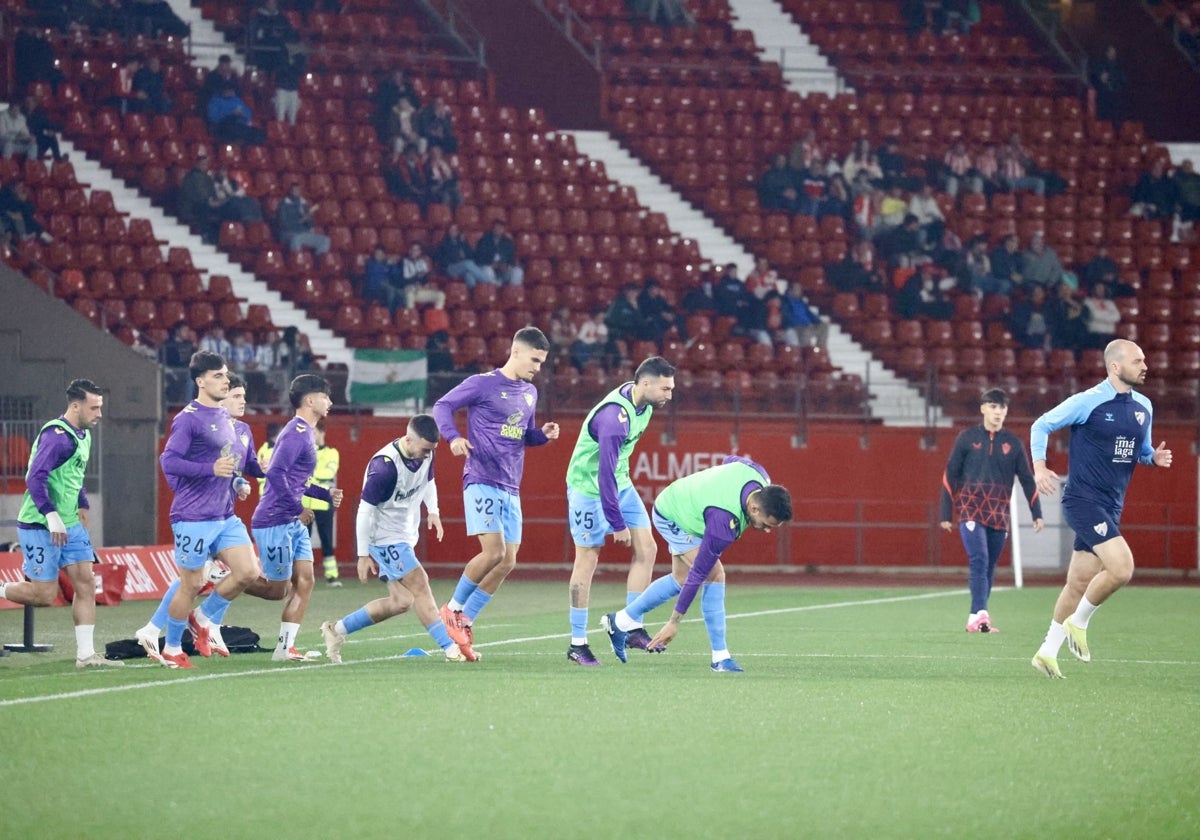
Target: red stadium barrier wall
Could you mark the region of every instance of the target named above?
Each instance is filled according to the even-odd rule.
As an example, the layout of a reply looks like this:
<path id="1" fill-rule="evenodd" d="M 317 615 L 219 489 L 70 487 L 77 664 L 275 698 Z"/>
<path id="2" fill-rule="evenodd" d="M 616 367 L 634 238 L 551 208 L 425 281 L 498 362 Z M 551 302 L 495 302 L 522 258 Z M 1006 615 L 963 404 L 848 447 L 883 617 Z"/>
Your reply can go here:
<path id="1" fill-rule="evenodd" d="M 95 551 L 100 563 L 126 567 L 127 572 L 123 594 L 124 600 L 160 599 L 177 575 L 173 559 L 173 544 L 155 546 L 99 548 Z M 20 551 L 12 552 L 0 552 L 0 581 L 7 583 L 24 580 L 22 569 L 23 558 Z M 0 598 L 0 609 L 17 608 L 21 606 Z M 65 603 L 60 595 L 55 605 Z M 96 587 L 99 594 L 99 579 Z"/>
<path id="2" fill-rule="evenodd" d="M 793 448 L 790 431 L 777 423 L 743 421 L 737 450 L 764 463 L 774 481 L 788 487 L 794 496 L 795 523 L 771 535 L 751 534 L 738 541 L 725 556 L 728 564 L 798 570 L 808 566 L 868 567 L 961 567 L 966 564 L 958 538 L 937 528 L 937 504 L 942 472 L 953 440 L 962 427 L 937 431 L 935 447 L 923 447 L 920 429 L 864 428 L 856 424 L 810 427 L 807 447 Z M 1197 569 L 1197 459 L 1191 455 L 1195 429 L 1155 426 L 1155 438 L 1167 440 L 1177 456 L 1170 471 L 1138 468 L 1130 488 L 1122 525 L 1141 568 Z M 544 568 L 568 568 L 574 553 L 565 524 L 565 470 L 582 418 L 562 419 L 562 439 L 547 446 L 528 450 L 522 493 L 525 528 L 519 562 Z M 732 448 L 727 420 L 679 420 L 674 444 L 660 440 L 668 424 L 655 420 L 641 441 L 630 466 L 634 481 L 647 501 L 678 476 L 718 463 Z M 382 445 L 402 432 L 406 421 L 387 417 L 330 417 L 327 440 L 341 452 L 340 483 L 346 491 L 346 503 L 338 513 L 336 538 L 344 574 L 354 567 L 354 513 L 365 463 Z M 446 532 L 443 543 L 427 540 L 417 553 L 427 564 L 460 567 L 478 551 L 477 541 L 466 537 L 462 526 L 461 465 L 444 444 L 436 452 L 440 505 Z M 167 517 L 171 496 L 159 472 L 160 505 L 159 542 L 172 541 Z M 1054 436 L 1050 465 L 1062 472 L 1066 467 L 1066 435 Z M 260 443 L 271 417 L 246 417 Z M 247 521 L 257 498 L 255 494 L 237 509 Z M 1028 427 L 1010 422 L 1008 427 L 1027 441 Z M 605 558 L 621 560 L 620 550 L 612 548 Z"/>

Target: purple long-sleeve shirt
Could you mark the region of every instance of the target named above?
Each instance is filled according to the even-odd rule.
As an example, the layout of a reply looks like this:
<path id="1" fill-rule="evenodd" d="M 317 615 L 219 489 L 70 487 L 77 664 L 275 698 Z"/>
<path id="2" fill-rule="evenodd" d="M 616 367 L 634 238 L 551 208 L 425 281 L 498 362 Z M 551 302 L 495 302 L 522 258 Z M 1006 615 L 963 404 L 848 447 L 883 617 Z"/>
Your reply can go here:
<path id="1" fill-rule="evenodd" d="M 497 370 L 469 377 L 436 402 L 432 412 L 441 433 L 448 443 L 461 436 L 454 422 L 454 413 L 461 408 L 468 408 L 467 437 L 472 446 L 465 463 L 463 473 L 463 487 L 480 483 L 518 495 L 523 468 L 525 447 L 544 445 L 549 440 L 536 424 L 537 389 L 531 383 L 510 379 Z"/>
<path id="2" fill-rule="evenodd" d="M 58 418 L 73 429 L 73 435 L 60 434 L 55 432 L 53 427 L 43 429 L 38 438 L 37 451 L 30 463 L 26 477 L 26 487 L 38 511 L 44 516 L 56 510 L 48 492 L 48 482 L 50 473 L 64 464 L 72 457 L 79 442 L 87 434 L 82 430 L 77 429 L 62 417 Z M 79 494 L 79 507 L 86 510 L 89 506 L 85 490 L 81 486 Z M 21 523 L 19 527 L 42 528 L 40 524 Z"/>
<path id="3" fill-rule="evenodd" d="M 614 532 L 624 530 L 627 526 L 622 514 L 619 499 L 619 490 L 615 475 L 620 456 L 620 451 L 629 433 L 629 417 L 620 405 L 613 403 L 603 407 L 593 415 L 588 431 L 598 444 L 599 456 L 597 479 L 602 509 L 606 520 Z"/>
<path id="4" fill-rule="evenodd" d="M 194 400 L 174 418 L 165 448 L 160 458 L 160 465 L 174 496 L 169 517 L 171 522 L 199 522 L 221 520 L 233 514 L 232 478 L 213 475 L 213 463 L 223 456 L 236 456 L 240 445 L 233 419 L 223 406 L 207 407 Z"/>
<path id="5" fill-rule="evenodd" d="M 399 473 L 396 460 L 380 455 L 375 455 L 369 463 L 360 500 L 372 506 L 378 506 L 389 500 L 395 492 Z M 416 473 L 424 463 L 424 459 L 411 459 L 397 454 L 400 463 L 411 473 Z M 433 480 L 435 464 L 431 462 L 429 472 L 429 481 Z"/>
<path id="6" fill-rule="evenodd" d="M 326 501 L 332 501 L 331 492 L 315 484 L 306 484 L 316 468 L 317 454 L 313 426 L 299 417 L 293 417 L 278 435 L 266 474 L 267 482 L 266 489 L 252 516 L 251 522 L 252 528 L 269 528 L 295 520 L 302 510 L 301 498 L 306 495 Z"/>

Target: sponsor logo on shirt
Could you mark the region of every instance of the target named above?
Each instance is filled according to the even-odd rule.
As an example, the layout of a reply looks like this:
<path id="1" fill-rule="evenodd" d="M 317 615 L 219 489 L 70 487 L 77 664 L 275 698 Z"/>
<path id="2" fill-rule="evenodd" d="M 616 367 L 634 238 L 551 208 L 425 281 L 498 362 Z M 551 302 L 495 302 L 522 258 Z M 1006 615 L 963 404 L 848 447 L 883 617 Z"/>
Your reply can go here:
<path id="1" fill-rule="evenodd" d="M 1113 463 L 1128 463 L 1132 461 L 1135 450 L 1136 443 L 1134 438 L 1118 435 L 1114 442 L 1114 446 Z"/>
<path id="2" fill-rule="evenodd" d="M 1100 536 L 1106 536 L 1108 529 L 1107 522 L 1102 522 L 1093 526 L 1093 530 Z"/>
<path id="3" fill-rule="evenodd" d="M 1012 450 L 1011 444 L 1006 442 L 1007 443 L 1003 443 L 1001 447 L 1003 454 L 1007 456 Z"/>
<path id="4" fill-rule="evenodd" d="M 511 413 L 506 419 L 506 422 L 501 426 L 500 431 L 501 437 L 512 439 L 522 439 L 524 436 L 523 412 L 519 411 Z"/>

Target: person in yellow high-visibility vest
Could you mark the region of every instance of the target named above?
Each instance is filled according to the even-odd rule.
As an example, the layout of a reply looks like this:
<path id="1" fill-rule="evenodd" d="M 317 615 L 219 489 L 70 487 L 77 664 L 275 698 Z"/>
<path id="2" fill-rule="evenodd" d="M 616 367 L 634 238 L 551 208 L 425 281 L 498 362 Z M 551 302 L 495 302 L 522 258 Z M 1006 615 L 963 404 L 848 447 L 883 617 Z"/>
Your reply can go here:
<path id="1" fill-rule="evenodd" d="M 272 452 L 273 454 L 276 438 L 283 427 L 279 422 L 267 423 L 266 432 L 266 438 L 257 451 L 256 456 L 259 463 L 264 472 L 267 468 Z M 265 491 L 267 478 L 257 478 L 260 498 Z"/>
<path id="2" fill-rule="evenodd" d="M 333 537 L 334 531 L 333 521 L 334 512 L 330 503 L 307 496 L 302 498 L 302 505 L 313 511 L 314 520 L 322 551 L 324 576 L 328 585 L 338 587 L 342 586 L 339 576 Z M 315 469 L 310 481 L 332 491 L 336 484 L 336 478 L 340 462 L 340 455 L 337 449 L 327 445 L 324 424 L 319 422 L 314 428 L 317 447 L 317 460 Z"/>

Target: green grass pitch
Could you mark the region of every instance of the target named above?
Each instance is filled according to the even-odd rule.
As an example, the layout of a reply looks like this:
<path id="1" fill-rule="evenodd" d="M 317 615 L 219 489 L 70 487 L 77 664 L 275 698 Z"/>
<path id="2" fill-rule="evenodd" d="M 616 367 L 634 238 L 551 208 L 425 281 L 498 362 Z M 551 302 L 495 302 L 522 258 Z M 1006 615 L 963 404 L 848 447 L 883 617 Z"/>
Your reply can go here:
<path id="1" fill-rule="evenodd" d="M 344 666 L 272 664 L 267 653 L 199 661 L 194 672 L 169 671 L 140 662 L 120 671 L 77 671 L 68 609 L 38 611 L 38 640 L 56 644 L 54 653 L 0 658 L 0 838 L 873 838 L 1194 838 L 1200 835 L 1200 624 L 1200 589 L 1133 587 L 1119 593 L 1094 618 L 1090 631 L 1094 662 L 1081 664 L 1063 647 L 1064 682 L 1044 679 L 1028 663 L 1044 632 L 1057 589 L 997 590 L 990 605 L 999 634 L 963 633 L 968 601 L 963 589 L 767 587 L 742 574 L 728 588 L 729 644 L 746 674 L 711 674 L 705 632 L 697 614 L 664 656 L 631 651 L 628 665 L 617 663 L 599 629 L 590 638 L 604 667 L 587 670 L 566 662 L 566 584 L 510 581 L 476 626 L 482 661 L 472 665 L 400 656 L 409 647 L 434 647 L 410 614 L 351 636 Z M 349 581 L 343 589 L 316 591 L 298 646 L 322 650 L 318 623 L 347 613 L 383 590 Z M 131 636 L 154 606 L 138 601 L 99 611 L 98 641 Z M 245 598 L 236 603 L 226 620 L 253 627 L 271 643 L 280 606 Z M 593 590 L 592 623 L 623 600 L 623 586 L 605 581 Z M 0 612 L 0 639 L 18 640 L 20 611 Z M 449 583 L 434 581 L 441 598 Z"/>

